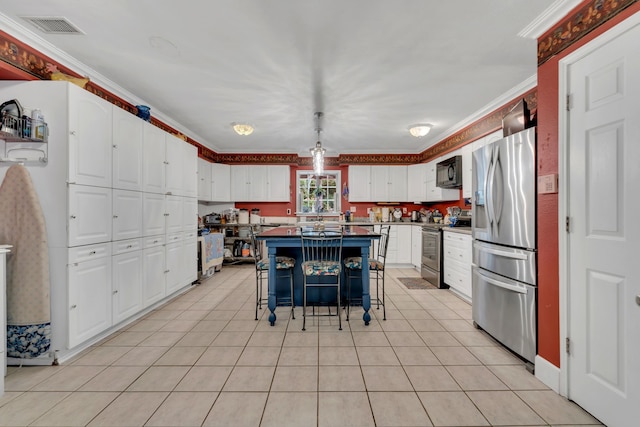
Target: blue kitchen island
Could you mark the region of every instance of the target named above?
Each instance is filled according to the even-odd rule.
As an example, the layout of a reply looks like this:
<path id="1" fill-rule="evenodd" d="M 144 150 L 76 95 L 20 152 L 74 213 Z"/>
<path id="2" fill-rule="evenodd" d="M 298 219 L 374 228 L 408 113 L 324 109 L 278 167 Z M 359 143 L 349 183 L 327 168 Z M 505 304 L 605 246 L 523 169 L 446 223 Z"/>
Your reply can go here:
<path id="1" fill-rule="evenodd" d="M 276 317 L 275 312 L 278 294 L 282 293 L 288 297 L 289 291 L 289 285 L 287 279 L 283 280 L 276 277 L 276 256 L 288 256 L 294 258 L 296 262 L 294 270 L 294 300 L 296 306 L 302 306 L 302 291 L 303 281 L 301 267 L 302 260 L 300 227 L 290 226 L 282 226 L 257 234 L 257 240 L 265 241 L 269 260 L 268 287 L 268 307 L 270 311 L 269 320 L 272 326 L 275 324 Z M 371 317 L 369 311 L 371 304 L 368 265 L 371 243 L 380 238 L 380 234 L 363 227 L 345 225 L 343 229 L 343 248 L 342 255 L 343 259 L 350 256 L 361 256 L 363 260 L 363 266 L 362 277 L 352 278 L 351 291 L 352 300 L 361 300 L 364 311 L 363 318 L 365 325 L 369 324 Z M 322 300 L 324 296 L 320 291 L 315 294 L 310 292 L 307 299 L 308 303 Z M 346 281 L 344 271 L 341 278 L 343 297 L 346 297 Z"/>

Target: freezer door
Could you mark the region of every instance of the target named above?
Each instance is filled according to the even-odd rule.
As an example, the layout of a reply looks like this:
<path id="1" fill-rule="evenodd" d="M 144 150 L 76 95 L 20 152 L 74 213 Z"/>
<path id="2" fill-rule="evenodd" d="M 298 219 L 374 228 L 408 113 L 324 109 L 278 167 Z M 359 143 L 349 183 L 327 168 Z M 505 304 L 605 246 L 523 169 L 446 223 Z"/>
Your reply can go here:
<path id="1" fill-rule="evenodd" d="M 477 239 L 503 245 L 534 249 L 536 245 L 535 205 L 536 201 L 535 138 L 535 128 L 530 128 L 483 147 L 473 152 L 473 165 L 474 171 L 472 208 L 474 220 L 473 236 Z"/>
<path id="2" fill-rule="evenodd" d="M 492 336 L 508 348 L 533 364 L 536 353 L 537 335 L 537 318 L 536 311 L 537 287 L 526 285 L 485 271 L 476 266 L 472 266 L 472 314 L 474 322 Z"/>
<path id="3" fill-rule="evenodd" d="M 537 252 L 531 250 L 527 250 L 496 245 L 474 240 L 472 260 L 473 264 L 484 269 L 513 279 L 531 285 L 537 285 L 537 263 L 536 259 Z"/>

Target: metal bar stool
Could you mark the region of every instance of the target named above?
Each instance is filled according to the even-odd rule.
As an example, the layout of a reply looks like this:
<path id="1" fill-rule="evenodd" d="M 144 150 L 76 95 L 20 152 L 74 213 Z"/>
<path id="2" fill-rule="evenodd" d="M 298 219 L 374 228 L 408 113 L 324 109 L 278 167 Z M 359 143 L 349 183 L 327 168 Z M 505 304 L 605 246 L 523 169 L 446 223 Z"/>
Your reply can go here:
<path id="1" fill-rule="evenodd" d="M 389 235 L 390 230 L 390 226 L 381 226 L 380 238 L 375 258 L 368 258 L 370 278 L 375 278 L 376 284 L 376 296 L 377 310 L 382 304 L 383 310 L 383 320 L 386 320 L 385 297 L 384 289 L 385 267 Z M 357 276 L 362 277 L 362 257 L 349 257 L 344 260 L 346 272 L 347 289 L 346 320 L 349 320 L 350 307 L 353 302 L 351 295 L 351 279 Z M 382 295 L 380 299 L 380 283 L 381 281 Z"/>
<path id="2" fill-rule="evenodd" d="M 249 227 L 250 229 L 251 244 L 253 251 L 255 263 L 256 283 L 256 301 L 255 320 L 258 320 L 258 309 L 262 309 L 262 303 L 268 301 L 268 298 L 263 298 L 263 279 L 268 278 L 269 264 L 269 258 L 262 259 L 261 245 L 258 243 L 254 233 L 253 227 Z M 295 259 L 290 257 L 282 256 L 276 256 L 276 279 L 279 272 L 281 277 L 289 276 L 290 282 L 290 294 L 291 314 L 293 319 L 295 319 L 294 306 L 295 308 L 294 293 L 294 278 L 293 278 L 295 263 Z"/>
<path id="3" fill-rule="evenodd" d="M 341 258 L 343 233 L 341 228 L 336 230 L 316 231 L 309 231 L 301 230 L 302 249 L 303 297 L 303 325 L 302 330 L 306 331 L 306 322 L 307 288 L 311 287 L 320 288 L 336 287 L 337 310 L 337 314 L 339 321 L 339 330 L 342 330 L 341 322 L 340 303 L 341 284 L 340 282 L 342 266 Z"/>

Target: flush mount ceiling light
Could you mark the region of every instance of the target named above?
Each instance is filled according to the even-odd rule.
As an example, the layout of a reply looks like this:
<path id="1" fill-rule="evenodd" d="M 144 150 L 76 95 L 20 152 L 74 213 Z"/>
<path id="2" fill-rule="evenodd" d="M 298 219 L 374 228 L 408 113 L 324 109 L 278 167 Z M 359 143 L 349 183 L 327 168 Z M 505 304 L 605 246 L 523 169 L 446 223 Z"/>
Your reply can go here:
<path id="1" fill-rule="evenodd" d="M 324 157 L 326 150 L 322 146 L 320 139 L 320 134 L 322 130 L 320 123 L 321 118 L 324 114 L 321 112 L 315 112 L 316 126 L 315 130 L 317 133 L 318 140 L 314 148 L 310 149 L 311 154 L 313 158 L 314 174 L 318 175 L 323 173 L 324 161 Z"/>
<path id="2" fill-rule="evenodd" d="M 252 134 L 254 130 L 253 126 L 243 123 L 237 123 L 233 122 L 232 126 L 234 130 L 238 135 L 245 136 Z"/>
<path id="3" fill-rule="evenodd" d="M 422 137 L 426 136 L 429 132 L 432 126 L 431 124 L 416 124 L 409 127 L 409 131 L 412 136 L 417 137 Z"/>

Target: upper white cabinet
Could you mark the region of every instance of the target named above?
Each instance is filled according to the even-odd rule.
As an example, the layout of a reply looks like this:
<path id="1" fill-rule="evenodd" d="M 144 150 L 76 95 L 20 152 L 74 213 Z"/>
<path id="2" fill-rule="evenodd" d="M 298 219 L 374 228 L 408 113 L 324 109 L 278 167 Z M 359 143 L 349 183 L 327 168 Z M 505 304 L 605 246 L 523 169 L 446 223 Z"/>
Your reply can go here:
<path id="1" fill-rule="evenodd" d="M 182 140 L 182 147 L 183 151 L 182 164 L 183 182 L 182 195 L 192 198 L 197 198 L 198 184 L 198 177 L 197 173 L 198 167 L 197 160 L 198 162 L 198 151 L 197 147 Z"/>
<path id="2" fill-rule="evenodd" d="M 142 226 L 143 224 L 143 193 L 138 191 L 120 190 L 113 190 L 112 201 L 113 199 L 112 218 L 112 240 L 117 241 L 127 239 L 140 238 L 143 234 Z"/>
<path id="3" fill-rule="evenodd" d="M 112 173 L 112 187 L 117 189 L 142 191 L 143 146 L 143 121 L 139 118 L 119 108 L 113 107 L 113 114 Z"/>
<path id="4" fill-rule="evenodd" d="M 207 201 L 212 201 L 212 163 L 204 159 L 198 158 L 197 161 L 198 190 L 198 200 Z"/>
<path id="5" fill-rule="evenodd" d="M 461 148 L 462 160 L 462 165 L 463 169 L 462 176 L 462 180 L 463 184 L 462 189 L 462 198 L 472 198 L 472 158 L 473 144 L 468 144 Z"/>
<path id="6" fill-rule="evenodd" d="M 145 122 L 143 125 L 143 148 L 144 152 L 143 163 L 143 191 L 153 193 L 165 194 L 165 172 L 166 174 L 165 159 L 166 154 L 165 147 L 165 132 L 153 125 Z"/>
<path id="7" fill-rule="evenodd" d="M 408 201 L 418 202 L 427 201 L 427 169 L 428 165 L 425 163 L 410 165 L 407 168 L 407 195 Z"/>
<path id="8" fill-rule="evenodd" d="M 68 190 L 68 206 L 67 210 L 68 216 L 67 224 L 68 236 L 67 246 L 71 247 L 106 242 L 110 242 L 112 235 L 112 190 L 109 188 L 97 187 L 70 184 Z"/>
<path id="9" fill-rule="evenodd" d="M 218 201 L 220 202 L 231 201 L 231 165 L 216 163 L 211 163 L 211 201 Z"/>
<path id="10" fill-rule="evenodd" d="M 184 142 L 176 137 L 163 132 L 165 136 L 165 156 L 164 163 L 166 168 L 165 177 L 165 186 L 166 194 L 178 195 L 182 195 L 184 187 L 183 178 L 183 157 L 185 153 L 182 146 Z"/>
<path id="11" fill-rule="evenodd" d="M 444 159 L 441 157 L 427 163 L 427 202 L 448 201 L 456 201 L 460 199 L 460 189 L 446 189 L 437 187 L 437 163 Z"/>
<path id="12" fill-rule="evenodd" d="M 350 202 L 365 202 L 372 201 L 371 192 L 371 166 L 365 166 L 356 165 L 348 167 L 349 199 Z"/>
<path id="13" fill-rule="evenodd" d="M 267 201 L 274 202 L 290 202 L 290 168 L 286 165 L 275 165 L 273 166 L 267 166 Z"/>
<path id="14" fill-rule="evenodd" d="M 290 185 L 290 172 L 288 166 L 248 165 L 233 165 L 231 168 L 231 201 L 257 201 L 264 202 L 271 201 L 275 202 L 282 201 L 289 201 Z"/>
<path id="15" fill-rule="evenodd" d="M 68 130 L 69 160 L 68 181 L 71 183 L 104 187 L 111 187 L 112 167 L 112 117 L 113 105 L 90 93 L 74 85 L 69 85 L 68 90 Z M 50 126 L 55 124 L 50 122 Z"/>
<path id="16" fill-rule="evenodd" d="M 407 166 L 371 166 L 371 194 L 373 201 L 407 201 Z"/>

